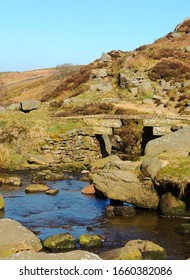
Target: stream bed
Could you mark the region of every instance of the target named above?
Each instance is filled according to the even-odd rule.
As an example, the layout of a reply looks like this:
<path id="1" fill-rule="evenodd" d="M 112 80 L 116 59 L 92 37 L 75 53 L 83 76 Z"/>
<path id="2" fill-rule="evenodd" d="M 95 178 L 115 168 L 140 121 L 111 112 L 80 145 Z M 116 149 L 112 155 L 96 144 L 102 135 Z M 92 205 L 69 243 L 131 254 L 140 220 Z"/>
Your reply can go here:
<path id="1" fill-rule="evenodd" d="M 57 182 L 46 182 L 50 188 L 55 188 L 59 189 L 59 193 L 55 196 L 47 195 L 43 193 L 30 194 L 26 194 L 24 190 L 27 185 L 31 182 L 31 177 L 26 174 L 22 176 L 22 187 L 12 187 L 4 186 L 0 187 L 0 191 L 3 195 L 5 202 L 5 207 L 4 211 L 0 211 L 0 218 L 11 218 L 21 223 L 29 229 L 33 231 L 37 236 L 43 240 L 48 236 L 59 233 L 70 232 L 77 240 L 81 234 L 87 233 L 98 234 L 102 236 L 105 240 L 103 247 L 94 252 L 97 253 L 119 247 L 124 246 L 127 241 L 134 239 L 145 239 L 156 243 L 165 248 L 169 259 L 185 259 L 190 257 L 190 235 L 181 234 L 179 231 L 180 224 L 188 222 L 188 220 L 177 218 L 166 218 L 159 216 L 156 211 L 151 211 L 137 210 L 137 214 L 131 217 L 108 219 L 105 216 L 105 207 L 109 204 L 109 200 L 97 198 L 93 195 L 85 195 L 81 193 L 82 188 L 90 183 L 82 182 L 77 174 L 73 174 L 72 179 L 56 181 Z"/>

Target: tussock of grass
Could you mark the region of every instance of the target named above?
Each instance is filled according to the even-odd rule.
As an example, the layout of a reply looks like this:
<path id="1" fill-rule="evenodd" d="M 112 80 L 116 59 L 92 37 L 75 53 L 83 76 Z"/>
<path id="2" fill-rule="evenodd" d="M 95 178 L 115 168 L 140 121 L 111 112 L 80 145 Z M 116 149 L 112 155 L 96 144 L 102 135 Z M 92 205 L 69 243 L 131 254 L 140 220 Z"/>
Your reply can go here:
<path id="1" fill-rule="evenodd" d="M 183 195 L 185 191 L 187 185 L 190 181 L 190 157 L 188 157 L 164 153 L 159 156 L 160 159 L 166 160 L 168 161 L 168 165 L 160 170 L 157 175 L 157 179 L 158 181 L 171 182 L 179 187 L 180 195 Z"/>

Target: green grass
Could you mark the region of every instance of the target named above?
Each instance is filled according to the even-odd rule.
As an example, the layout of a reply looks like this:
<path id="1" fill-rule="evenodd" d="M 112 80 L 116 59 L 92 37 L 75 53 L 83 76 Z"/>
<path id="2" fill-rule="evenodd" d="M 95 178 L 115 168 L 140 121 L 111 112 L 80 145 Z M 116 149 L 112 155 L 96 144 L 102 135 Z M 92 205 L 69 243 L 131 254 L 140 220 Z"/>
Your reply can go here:
<path id="1" fill-rule="evenodd" d="M 158 157 L 161 159 L 166 160 L 170 163 L 167 166 L 161 169 L 158 175 L 169 179 L 170 178 L 172 178 L 178 180 L 186 180 L 190 181 L 190 157 L 180 156 L 176 155 L 162 154 Z"/>
<path id="2" fill-rule="evenodd" d="M 73 129 L 77 129 L 81 128 L 85 126 L 85 122 L 84 124 L 83 120 L 63 120 L 59 121 L 55 120 L 52 120 L 50 125 L 47 130 L 48 133 L 54 134 L 61 133 L 65 133 Z"/>
<path id="3" fill-rule="evenodd" d="M 44 145 L 46 138 L 53 134 L 55 137 L 59 134 L 64 134 L 70 130 L 75 129 L 81 128 L 85 125 L 82 120 L 57 120 L 56 118 L 52 118 L 48 111 L 48 110 L 41 109 L 39 110 L 31 111 L 30 113 L 26 114 L 22 112 L 10 112 L 0 115 L 0 142 L 2 143 L 0 151 L 1 152 L 0 161 L 0 169 L 18 170 L 24 168 L 27 164 L 27 154 L 31 153 L 34 154 L 39 154 L 41 150 L 42 145 Z"/>

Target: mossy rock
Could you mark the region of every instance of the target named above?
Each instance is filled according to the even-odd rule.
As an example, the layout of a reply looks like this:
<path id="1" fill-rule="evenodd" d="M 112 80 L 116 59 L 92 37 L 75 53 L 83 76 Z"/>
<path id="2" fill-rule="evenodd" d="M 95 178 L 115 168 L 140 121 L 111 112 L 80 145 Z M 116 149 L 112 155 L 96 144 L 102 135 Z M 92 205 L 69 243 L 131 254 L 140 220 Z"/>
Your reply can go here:
<path id="1" fill-rule="evenodd" d="M 50 189 L 49 188 L 47 185 L 39 184 L 31 184 L 25 188 L 25 192 L 28 193 L 32 193 L 45 192 Z"/>
<path id="2" fill-rule="evenodd" d="M 100 257 L 105 260 L 142 260 L 142 255 L 140 251 L 137 247 L 133 246 L 126 246 L 124 247 L 115 249 L 104 252 L 100 254 Z"/>
<path id="3" fill-rule="evenodd" d="M 75 249 L 76 247 L 76 241 L 74 237 L 71 234 L 67 233 L 63 233 L 59 234 L 56 234 L 51 236 L 47 238 L 43 241 L 43 247 L 48 249 L 51 251 L 55 252 L 62 251 L 66 251 L 71 249 Z"/>
<path id="4" fill-rule="evenodd" d="M 4 202 L 4 199 L 1 193 L 0 196 L 0 210 L 4 209 L 4 204 L 5 206 Z"/>
<path id="5" fill-rule="evenodd" d="M 164 248 L 150 241 L 146 240 L 142 240 L 138 239 L 140 240 L 133 240 L 129 241 L 126 245 L 127 247 L 130 246 L 135 247 L 139 249 L 142 255 L 142 258 L 146 260 L 160 260 L 165 259 L 167 258 L 167 254 Z"/>
<path id="6" fill-rule="evenodd" d="M 178 198 L 177 198 L 170 193 L 169 192 L 163 195 L 162 196 L 160 202 L 160 209 L 162 214 L 168 216 L 179 216 L 188 217 L 190 216 L 190 212 L 186 210 L 186 206 L 185 202 L 184 202 Z"/>
<path id="7" fill-rule="evenodd" d="M 79 244 L 80 242 L 81 247 L 85 247 L 89 248 L 94 247 L 101 247 L 103 245 L 103 241 L 102 241 L 101 237 L 95 234 L 84 234 L 82 235 L 81 235 L 79 239 Z"/>
<path id="8" fill-rule="evenodd" d="M 186 234 L 190 234 L 190 223 L 183 223 L 185 224 L 181 224 L 179 228 L 180 233 Z"/>

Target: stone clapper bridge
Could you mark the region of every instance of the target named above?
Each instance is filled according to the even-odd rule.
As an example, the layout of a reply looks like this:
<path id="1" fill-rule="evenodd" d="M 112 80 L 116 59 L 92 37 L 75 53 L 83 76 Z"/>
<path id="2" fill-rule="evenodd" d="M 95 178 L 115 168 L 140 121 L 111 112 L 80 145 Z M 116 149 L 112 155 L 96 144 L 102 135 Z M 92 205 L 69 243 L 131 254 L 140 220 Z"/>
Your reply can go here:
<path id="1" fill-rule="evenodd" d="M 79 116 L 59 117 L 59 121 L 62 119 L 68 119 L 76 120 L 82 119 L 86 125 L 86 127 L 79 129 L 75 129 L 67 133 L 72 141 L 72 146 L 76 149 L 73 153 L 73 160 L 83 161 L 87 164 L 99 158 L 104 157 L 111 155 L 113 151 L 113 147 L 110 139 L 115 135 L 118 128 L 122 128 L 124 125 L 124 121 L 134 121 L 141 122 L 143 129 L 142 133 L 142 137 L 140 145 L 141 154 L 142 156 L 146 145 L 149 141 L 162 136 L 190 125 L 190 116 L 188 115 L 173 116 L 161 115 L 145 115 L 141 114 L 133 115 L 113 115 L 110 114 L 106 115 L 97 115 Z M 76 142 L 77 136 L 80 140 L 81 147 L 80 148 Z M 89 154 L 88 159 L 84 156 L 86 155 L 85 148 Z M 54 139 L 48 139 L 49 143 L 53 144 Z M 97 148 L 95 144 L 99 144 L 100 148 L 100 152 Z M 80 155 L 76 156 L 79 151 Z M 83 157 L 82 152 L 85 152 Z M 60 138 L 61 141 L 61 135 Z"/>

